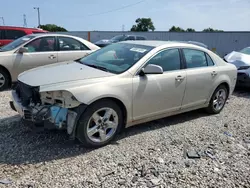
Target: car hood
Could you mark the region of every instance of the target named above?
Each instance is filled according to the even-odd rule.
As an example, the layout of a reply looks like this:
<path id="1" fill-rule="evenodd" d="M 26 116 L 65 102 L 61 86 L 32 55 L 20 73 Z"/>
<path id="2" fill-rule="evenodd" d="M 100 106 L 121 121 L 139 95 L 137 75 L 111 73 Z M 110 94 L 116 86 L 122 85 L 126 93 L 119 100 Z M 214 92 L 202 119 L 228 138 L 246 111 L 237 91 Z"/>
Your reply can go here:
<path id="1" fill-rule="evenodd" d="M 96 78 L 113 76 L 114 74 L 110 73 L 90 67 L 79 63 L 74 61 L 66 61 L 68 62 L 64 62 L 45 66 L 40 67 L 26 71 L 22 73 L 18 76 L 18 80 L 28 85 L 33 86 L 41 86 L 55 84 L 59 84 L 59 83 L 75 81 L 88 79 L 92 79 Z"/>
<path id="2" fill-rule="evenodd" d="M 230 53 L 225 56 L 224 58 L 228 63 L 232 63 L 233 64 L 238 68 L 244 66 L 250 66 L 250 55 L 245 54 L 238 52 L 234 51 Z"/>

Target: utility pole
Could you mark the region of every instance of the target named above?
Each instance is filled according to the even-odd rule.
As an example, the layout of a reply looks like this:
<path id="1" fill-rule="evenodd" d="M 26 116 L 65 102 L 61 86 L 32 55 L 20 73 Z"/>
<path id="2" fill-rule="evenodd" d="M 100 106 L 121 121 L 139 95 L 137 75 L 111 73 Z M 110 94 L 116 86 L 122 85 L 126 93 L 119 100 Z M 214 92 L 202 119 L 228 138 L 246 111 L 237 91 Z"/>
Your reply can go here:
<path id="1" fill-rule="evenodd" d="M 0 17 L 2 19 L 3 25 L 5 25 L 4 18 L 5 17 Z"/>
<path id="2" fill-rule="evenodd" d="M 34 9 L 36 9 L 38 13 L 38 28 L 40 28 L 40 8 L 38 7 L 34 7 Z"/>
<path id="3" fill-rule="evenodd" d="M 23 13 L 23 18 L 24 24 L 23 22 L 23 27 L 27 27 L 26 15 L 24 14 Z"/>

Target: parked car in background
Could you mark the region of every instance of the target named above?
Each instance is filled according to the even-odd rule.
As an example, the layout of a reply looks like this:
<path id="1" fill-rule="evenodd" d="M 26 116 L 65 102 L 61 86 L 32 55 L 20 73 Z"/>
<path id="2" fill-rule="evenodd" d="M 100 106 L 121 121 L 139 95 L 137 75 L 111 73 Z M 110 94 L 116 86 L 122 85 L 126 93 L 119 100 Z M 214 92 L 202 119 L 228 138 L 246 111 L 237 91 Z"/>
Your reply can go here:
<path id="1" fill-rule="evenodd" d="M 224 57 L 224 60 L 229 63 L 233 64 L 237 67 L 238 71 L 237 84 L 237 86 L 244 87 L 250 87 L 250 47 L 246 47 L 239 51 L 234 51 L 228 54 Z"/>
<path id="2" fill-rule="evenodd" d="M 227 63 L 211 51 L 198 46 L 185 43 L 158 41 L 124 41 L 107 46 L 79 60 L 37 68 L 23 73 L 18 76 L 18 84 L 16 89 L 12 91 L 12 98 L 11 107 L 19 113 L 24 120 L 40 125 L 51 125 L 56 128 L 61 129 L 66 128 L 69 135 L 80 140 L 86 147 L 99 147 L 109 143 L 122 128 L 176 114 L 201 108 L 205 108 L 209 113 L 216 114 L 220 113 L 234 89 L 237 75 L 237 70 L 235 66 Z M 110 54 L 115 53 L 117 58 L 113 58 Z"/>
<path id="3" fill-rule="evenodd" d="M 95 44 L 100 47 L 104 47 L 110 44 L 123 41 L 132 40 L 146 40 L 148 39 L 144 36 L 134 35 L 118 35 L 110 39 L 105 39 L 97 41 Z"/>
<path id="4" fill-rule="evenodd" d="M 27 35 L 16 40 L 6 45 L 0 49 L 0 90 L 3 90 L 9 88 L 13 82 L 17 81 L 17 76 L 22 72 L 39 66 L 51 64 L 63 61 L 74 60 L 81 58 L 85 56 L 94 51 L 99 49 L 99 47 L 93 44 L 88 41 L 78 37 L 68 35 L 54 34 L 35 34 Z"/>
<path id="5" fill-rule="evenodd" d="M 22 27 L 4 26 L 0 26 L 0 47 L 5 45 L 19 38 L 29 34 L 44 33 L 49 32 L 38 28 L 28 28 Z"/>

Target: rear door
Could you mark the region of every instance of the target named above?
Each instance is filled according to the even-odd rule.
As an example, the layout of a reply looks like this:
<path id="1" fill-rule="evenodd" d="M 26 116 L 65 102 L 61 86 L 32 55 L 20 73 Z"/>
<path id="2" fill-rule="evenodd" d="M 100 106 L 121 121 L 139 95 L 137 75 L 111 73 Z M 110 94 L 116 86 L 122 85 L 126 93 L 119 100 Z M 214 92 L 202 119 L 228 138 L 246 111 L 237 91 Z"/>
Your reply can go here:
<path id="1" fill-rule="evenodd" d="M 76 60 L 85 56 L 92 52 L 92 50 L 91 50 L 84 44 L 82 42 L 70 37 L 60 36 L 58 36 L 58 62 L 61 62 L 71 60 Z"/>
<path id="2" fill-rule="evenodd" d="M 44 37 L 40 37 L 35 39 L 23 46 L 27 48 L 28 52 L 22 53 L 14 53 L 13 58 L 14 65 L 14 69 L 18 71 L 16 76 L 22 72 L 33 68 L 45 65 L 56 63 L 58 58 L 57 57 L 56 44 L 56 40 L 54 36 L 48 36 Z"/>
<path id="3" fill-rule="evenodd" d="M 187 84 L 185 94 L 183 101 L 182 107 L 185 108 L 193 107 L 205 104 L 207 101 L 214 87 L 216 76 L 217 78 L 217 68 L 208 54 L 202 51 L 194 49 L 182 49 L 186 64 L 187 80 Z"/>

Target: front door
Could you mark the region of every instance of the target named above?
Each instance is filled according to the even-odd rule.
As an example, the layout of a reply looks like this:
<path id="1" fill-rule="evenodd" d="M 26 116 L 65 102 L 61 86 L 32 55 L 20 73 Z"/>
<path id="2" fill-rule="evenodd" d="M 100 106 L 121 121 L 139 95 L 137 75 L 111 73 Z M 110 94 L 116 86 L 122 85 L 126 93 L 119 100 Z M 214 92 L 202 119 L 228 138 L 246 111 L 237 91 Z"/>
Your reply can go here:
<path id="1" fill-rule="evenodd" d="M 28 51 L 23 53 L 19 53 L 17 52 L 13 54 L 13 59 L 14 65 L 13 69 L 17 70 L 15 71 L 17 75 L 27 70 L 41 66 L 56 63 L 58 58 L 57 59 L 56 42 L 55 37 L 51 36 L 47 36 L 49 37 L 45 37 L 37 38 L 25 45 L 24 47 L 26 47 Z"/>
<path id="2" fill-rule="evenodd" d="M 63 37 L 59 36 L 58 38 L 59 44 L 58 58 L 58 62 L 66 61 L 71 60 L 76 60 L 81 58 L 87 55 L 92 52 L 90 49 L 81 42 L 73 38 L 69 37 Z"/>
<path id="3" fill-rule="evenodd" d="M 217 73 L 217 68 L 214 64 L 211 58 L 208 54 L 198 50 L 192 49 L 183 49 L 183 53 L 186 61 L 187 71 L 187 84 L 184 98 L 183 102 L 182 107 L 185 108 L 193 107 L 205 104 L 207 101 L 215 86 L 215 81 Z"/>
<path id="4" fill-rule="evenodd" d="M 150 74 L 143 76 L 136 75 L 133 79 L 133 120 L 137 120 L 154 116 L 169 112 L 174 111 L 180 110 L 185 90 L 186 84 L 186 71 L 181 68 L 181 60 L 180 55 L 178 49 L 165 49 L 156 55 L 147 62 L 147 64 L 153 64 L 158 65 L 162 67 L 164 72 L 163 74 L 151 75 Z"/>

